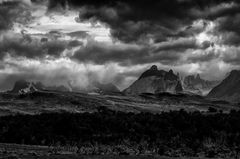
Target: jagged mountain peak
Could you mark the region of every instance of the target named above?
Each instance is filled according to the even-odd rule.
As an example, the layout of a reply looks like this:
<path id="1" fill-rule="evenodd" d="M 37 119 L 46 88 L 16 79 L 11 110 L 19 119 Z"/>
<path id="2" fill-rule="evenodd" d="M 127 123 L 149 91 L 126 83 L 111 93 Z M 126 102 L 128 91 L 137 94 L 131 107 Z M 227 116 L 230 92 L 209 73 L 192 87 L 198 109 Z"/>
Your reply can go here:
<path id="1" fill-rule="evenodd" d="M 177 80 L 175 81 L 179 80 L 179 76 L 174 74 L 173 70 L 171 69 L 170 68 L 169 72 L 166 73 L 164 77 L 166 81 L 167 80 L 173 81 Z"/>
<path id="2" fill-rule="evenodd" d="M 198 75 L 190 75 L 185 77 L 183 81 L 183 85 L 184 89 L 185 90 L 189 92 L 201 95 L 207 95 L 212 88 L 216 86 L 219 82 L 217 81 L 209 81 L 201 78 L 200 74 L 196 74 Z"/>
<path id="3" fill-rule="evenodd" d="M 171 68 L 168 73 L 170 74 L 174 74 L 173 70 Z"/>
<path id="4" fill-rule="evenodd" d="M 151 70 L 158 70 L 158 67 L 156 65 L 152 65 L 150 69 Z"/>
<path id="5" fill-rule="evenodd" d="M 158 69 L 156 65 L 154 65 L 147 70 L 143 73 L 142 74 L 139 79 L 134 82 L 131 86 L 123 91 L 124 93 L 129 94 L 136 94 L 147 93 L 151 93 L 155 94 L 156 93 L 166 92 L 173 93 L 177 93 L 182 91 L 182 85 L 181 83 L 178 75 L 174 74 L 173 70 L 170 69 L 169 71 L 159 70 Z"/>
<path id="6" fill-rule="evenodd" d="M 156 76 L 157 77 L 165 78 L 165 80 L 178 80 L 179 78 L 179 76 L 174 74 L 174 72 L 171 68 L 169 71 L 161 70 L 160 71 L 156 65 L 155 65 L 152 66 L 147 70 L 143 73 L 141 75 L 139 78 L 140 79 L 148 77 Z"/>
<path id="7" fill-rule="evenodd" d="M 147 70 L 143 73 L 142 74 L 139 78 L 140 79 L 152 76 L 156 76 L 160 77 L 164 75 L 166 72 L 162 70 L 158 70 L 157 66 L 156 65 L 152 65 L 154 66 L 151 66 L 151 68 Z"/>
<path id="8" fill-rule="evenodd" d="M 200 74 L 197 74 L 195 78 L 198 80 L 201 80 Z"/>

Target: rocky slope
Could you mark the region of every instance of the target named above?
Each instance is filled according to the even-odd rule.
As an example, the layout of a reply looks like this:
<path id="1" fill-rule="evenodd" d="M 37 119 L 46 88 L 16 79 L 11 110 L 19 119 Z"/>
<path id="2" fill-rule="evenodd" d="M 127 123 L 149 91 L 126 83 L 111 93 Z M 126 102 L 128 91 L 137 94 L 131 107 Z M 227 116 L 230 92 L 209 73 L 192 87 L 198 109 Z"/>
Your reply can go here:
<path id="1" fill-rule="evenodd" d="M 70 89 L 62 85 L 58 86 L 52 86 L 46 87 L 46 90 L 52 91 L 50 90 L 54 91 L 67 92 L 72 91 Z"/>
<path id="2" fill-rule="evenodd" d="M 202 79 L 198 73 L 196 76 L 192 75 L 186 76 L 183 81 L 183 84 L 184 90 L 195 94 L 202 95 L 207 95 L 211 90 L 213 88 L 220 82 L 216 81 L 210 81 Z"/>
<path id="3" fill-rule="evenodd" d="M 143 73 L 138 80 L 134 82 L 131 86 L 123 91 L 126 94 L 130 94 L 134 95 L 144 93 L 152 93 L 154 94 L 163 92 L 176 93 L 183 91 L 181 83 L 178 76 L 174 74 L 172 70 L 169 71 L 169 72 L 162 70 L 158 70 L 157 66 L 153 65 L 150 69 Z"/>
<path id="4" fill-rule="evenodd" d="M 119 93 L 120 91 L 114 84 L 110 83 L 103 84 L 98 82 L 94 82 L 96 83 L 93 83 L 93 85 L 96 89 L 95 90 L 100 93 Z"/>
<path id="5" fill-rule="evenodd" d="M 212 89 L 208 95 L 208 97 L 213 98 L 215 98 L 228 101 L 235 102 L 240 102 L 240 70 L 232 70 L 229 75 L 218 85 L 214 88 Z"/>
<path id="6" fill-rule="evenodd" d="M 107 94 L 116 93 L 120 93 L 120 91 L 114 84 L 110 83 L 105 83 L 105 84 L 95 81 L 88 84 L 90 85 L 86 86 L 88 87 L 82 88 L 76 86 L 72 86 L 69 82 L 69 86 L 73 92 L 79 92 L 89 94 Z"/>

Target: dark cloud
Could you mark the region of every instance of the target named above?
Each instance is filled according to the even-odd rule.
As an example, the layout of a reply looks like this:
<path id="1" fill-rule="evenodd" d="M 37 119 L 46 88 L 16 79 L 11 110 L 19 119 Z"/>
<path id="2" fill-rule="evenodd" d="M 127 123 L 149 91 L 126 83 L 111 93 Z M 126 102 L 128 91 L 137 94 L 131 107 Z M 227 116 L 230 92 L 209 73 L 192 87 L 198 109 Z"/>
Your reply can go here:
<path id="1" fill-rule="evenodd" d="M 212 60 L 217 59 L 219 56 L 219 54 L 216 54 L 212 51 L 208 51 L 210 52 L 205 52 L 198 54 L 193 54 L 188 57 L 187 61 L 190 63 L 197 63 L 204 62 L 208 62 Z"/>
<path id="2" fill-rule="evenodd" d="M 211 46 L 211 42 L 207 41 L 202 42 L 204 43 L 198 44 L 195 38 L 179 38 L 179 39 L 171 41 L 163 42 L 159 43 L 156 48 L 155 51 L 155 52 L 171 50 L 182 52 L 183 52 L 189 49 L 200 49 L 204 50 Z"/>
<path id="3" fill-rule="evenodd" d="M 53 30 L 51 31 L 47 34 L 46 35 L 56 40 L 59 38 L 61 38 L 63 35 L 64 34 L 59 31 Z"/>
<path id="4" fill-rule="evenodd" d="M 74 47 L 82 46 L 83 44 L 84 43 L 77 40 L 73 40 L 68 43 L 68 48 L 70 48 L 70 49 Z"/>
<path id="5" fill-rule="evenodd" d="M 33 19 L 30 12 L 25 4 L 20 1 L 7 1 L 2 3 L 0 3 L 0 31 L 3 30 L 8 30 L 12 28 L 14 22 L 15 23 L 26 24 Z"/>
<path id="6" fill-rule="evenodd" d="M 228 16 L 222 17 L 218 19 L 217 20 L 218 25 L 217 26 L 215 32 L 216 35 L 222 35 L 222 42 L 223 44 L 232 45 L 236 46 L 240 44 L 240 13 L 232 16 Z M 239 10 L 240 12 L 240 9 Z"/>
<path id="7" fill-rule="evenodd" d="M 10 14 L 7 7 L 0 6 L 0 30 L 4 30 L 8 29 L 12 26 L 12 22 L 10 18 L 8 18 Z"/>
<path id="8" fill-rule="evenodd" d="M 240 34 L 236 32 L 224 32 L 226 33 L 222 33 L 222 40 L 221 42 L 226 45 L 239 46 L 240 42 Z"/>
<path id="9" fill-rule="evenodd" d="M 44 42 L 42 43 L 47 42 L 48 42 L 48 38 L 41 38 L 41 42 Z"/>
<path id="10" fill-rule="evenodd" d="M 240 49 L 238 45 L 238 47 L 232 46 L 228 47 L 226 49 L 222 54 L 221 59 L 226 63 L 233 65 L 238 65 L 239 67 L 240 63 L 240 53 L 239 55 Z"/>
<path id="11" fill-rule="evenodd" d="M 126 0 L 104 0 L 100 1 L 96 0 L 49 0 L 49 9 L 52 10 L 60 5 L 64 7 L 68 5 L 71 7 L 79 8 L 80 6 L 79 20 L 93 22 L 100 21 L 107 25 L 111 28 L 111 34 L 116 40 L 120 40 L 127 43 L 148 43 L 152 40 L 156 43 L 171 43 L 171 39 L 175 39 L 194 36 L 204 30 L 207 24 L 202 26 L 202 28 L 197 28 L 192 25 L 194 20 L 205 19 L 222 19 L 219 26 L 219 33 L 223 30 L 229 32 L 236 32 L 240 29 L 238 23 L 228 17 L 236 15 L 239 11 L 239 2 L 236 0 L 211 0 L 206 2 L 205 0 L 160 0 L 162 1 L 154 0 L 134 0 L 130 1 Z M 181 41 L 178 45 L 176 44 L 165 46 L 160 46 L 159 50 L 177 49 L 173 47 L 178 47 L 180 52 L 191 47 L 193 49 L 199 47 L 203 49 L 209 48 L 210 44 L 206 42 L 199 46 L 193 41 L 188 42 Z M 83 31 L 79 31 L 70 33 L 66 34 L 75 38 L 86 38 L 89 36 L 87 32 Z M 226 40 L 226 43 L 238 43 L 238 36 L 233 35 L 229 36 L 230 38 Z M 61 32 L 53 30 L 48 33 L 53 37 L 58 38 L 62 36 Z M 3 20 L 2 25 L 6 27 L 12 23 L 9 21 Z M 21 17 L 31 17 L 30 15 L 26 16 L 28 14 L 26 11 L 25 16 L 18 16 Z M 41 0 L 32 1 L 38 4 Z M 12 16 L 4 15 L 1 17 L 14 17 Z M 18 21 L 15 18 L 14 21 Z M 25 19 L 19 21 L 25 21 Z M 236 23 L 238 24 L 231 24 Z"/>
<path id="12" fill-rule="evenodd" d="M 144 64 L 148 63 L 159 62 L 165 64 L 173 64 L 173 65 L 177 64 L 177 62 L 181 57 L 182 53 L 177 51 L 178 50 L 167 50 L 155 52 L 151 47 L 144 47 L 132 45 L 107 45 L 103 43 L 97 42 L 90 42 L 85 46 L 84 46 L 77 51 L 75 53 L 72 59 L 75 59 L 80 62 L 87 63 L 101 64 L 112 63 L 117 63 L 123 66 L 129 65 Z"/>
<path id="13" fill-rule="evenodd" d="M 144 64 L 157 62 L 168 65 L 179 65 L 183 63 L 182 56 L 189 51 L 198 50 L 202 51 L 214 45 L 210 41 L 205 41 L 199 45 L 195 38 L 181 38 L 176 40 L 164 42 L 159 43 L 152 46 L 133 45 L 123 44 L 107 44 L 100 42 L 89 41 L 86 45 L 81 47 L 78 51 L 77 50 L 72 58 L 80 62 L 87 63 L 101 64 L 112 63 L 117 63 L 123 66 L 128 65 Z"/>
<path id="14" fill-rule="evenodd" d="M 240 12 L 240 6 L 239 1 L 235 0 L 225 0 L 221 1 L 215 0 L 215 1 L 214 5 L 209 5 L 208 1 L 203 9 L 198 9 L 200 8 L 195 7 L 190 10 L 192 14 L 193 15 L 197 18 L 207 19 L 212 20 L 214 20 L 220 17 L 229 16 L 235 15 L 236 14 Z"/>
<path id="15" fill-rule="evenodd" d="M 121 63 L 132 63 L 132 60 L 136 59 L 136 57 L 143 57 L 147 55 L 148 54 L 148 50 L 144 48 L 141 48 L 129 46 L 123 46 L 107 45 L 103 43 L 93 42 L 88 42 L 88 44 L 77 51 L 76 51 L 74 57 L 73 55 L 73 59 L 76 59 L 81 62 L 93 63 L 98 64 L 102 64 L 114 62 Z"/>
<path id="16" fill-rule="evenodd" d="M 49 55 L 53 57 L 59 57 L 66 48 L 68 45 L 69 44 L 65 41 L 45 41 L 44 43 L 36 40 L 32 41 L 27 41 L 29 40 L 25 38 L 25 36 L 19 38 L 16 34 L 16 37 L 14 38 L 9 38 L 5 37 L 1 42 L 0 40 L 0 48 L 1 58 L 2 58 L 7 54 L 18 57 L 20 56 L 34 59 L 35 58 L 43 58 L 47 55 Z"/>
<path id="17" fill-rule="evenodd" d="M 220 17 L 234 15 L 240 11 L 239 1 L 235 0 L 208 0 L 210 1 L 202 0 L 147 0 L 104 0 L 100 1 L 96 0 L 80 0 L 82 1 L 74 0 L 51 0 L 49 6 L 50 9 L 54 9 L 59 4 L 63 6 L 67 4 L 73 7 L 82 7 L 79 15 L 79 19 L 85 21 L 92 21 L 90 22 L 101 21 L 110 27 L 112 36 L 117 39 L 126 42 L 146 42 L 146 40 L 152 39 L 158 42 L 163 41 L 170 37 L 178 37 L 187 36 L 190 34 L 189 30 L 181 30 L 183 27 L 190 26 L 194 20 L 203 19 L 214 20 Z"/>

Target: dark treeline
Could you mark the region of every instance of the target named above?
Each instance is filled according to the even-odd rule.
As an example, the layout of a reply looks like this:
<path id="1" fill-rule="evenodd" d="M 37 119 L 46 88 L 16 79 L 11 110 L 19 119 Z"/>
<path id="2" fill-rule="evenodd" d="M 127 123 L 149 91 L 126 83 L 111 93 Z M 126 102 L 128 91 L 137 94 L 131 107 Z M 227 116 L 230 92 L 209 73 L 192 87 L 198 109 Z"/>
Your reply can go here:
<path id="1" fill-rule="evenodd" d="M 218 113 L 208 115 L 197 112 L 188 113 L 182 110 L 180 111 L 167 112 L 159 114 L 142 113 L 138 114 L 130 113 L 116 112 L 104 109 L 100 109 L 95 113 L 71 114 L 69 113 L 57 114 L 26 115 L 8 116 L 0 118 L 0 142 L 7 143 L 46 145 L 68 145 L 80 147 L 90 145 L 93 147 L 97 145 L 126 145 L 135 149 L 140 153 L 148 150 L 160 154 L 165 154 L 171 150 L 184 152 L 188 156 L 202 152 L 206 152 L 211 154 L 227 152 L 231 152 L 237 150 L 240 145 L 240 112 L 232 111 L 228 114 Z"/>

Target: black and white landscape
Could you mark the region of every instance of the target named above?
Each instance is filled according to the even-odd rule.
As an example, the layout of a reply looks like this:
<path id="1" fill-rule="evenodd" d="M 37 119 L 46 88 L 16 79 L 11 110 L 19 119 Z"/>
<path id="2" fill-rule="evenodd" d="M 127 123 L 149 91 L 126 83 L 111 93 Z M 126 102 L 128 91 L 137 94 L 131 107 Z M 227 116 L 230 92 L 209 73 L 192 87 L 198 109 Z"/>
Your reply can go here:
<path id="1" fill-rule="evenodd" d="M 240 158 L 240 6 L 239 0 L 60 0 L 0 0 L 0 159 L 31 159 L 35 158 L 44 159 L 139 159 L 170 159 L 174 158 L 187 159 L 202 159 L 211 158 L 236 159 Z"/>

